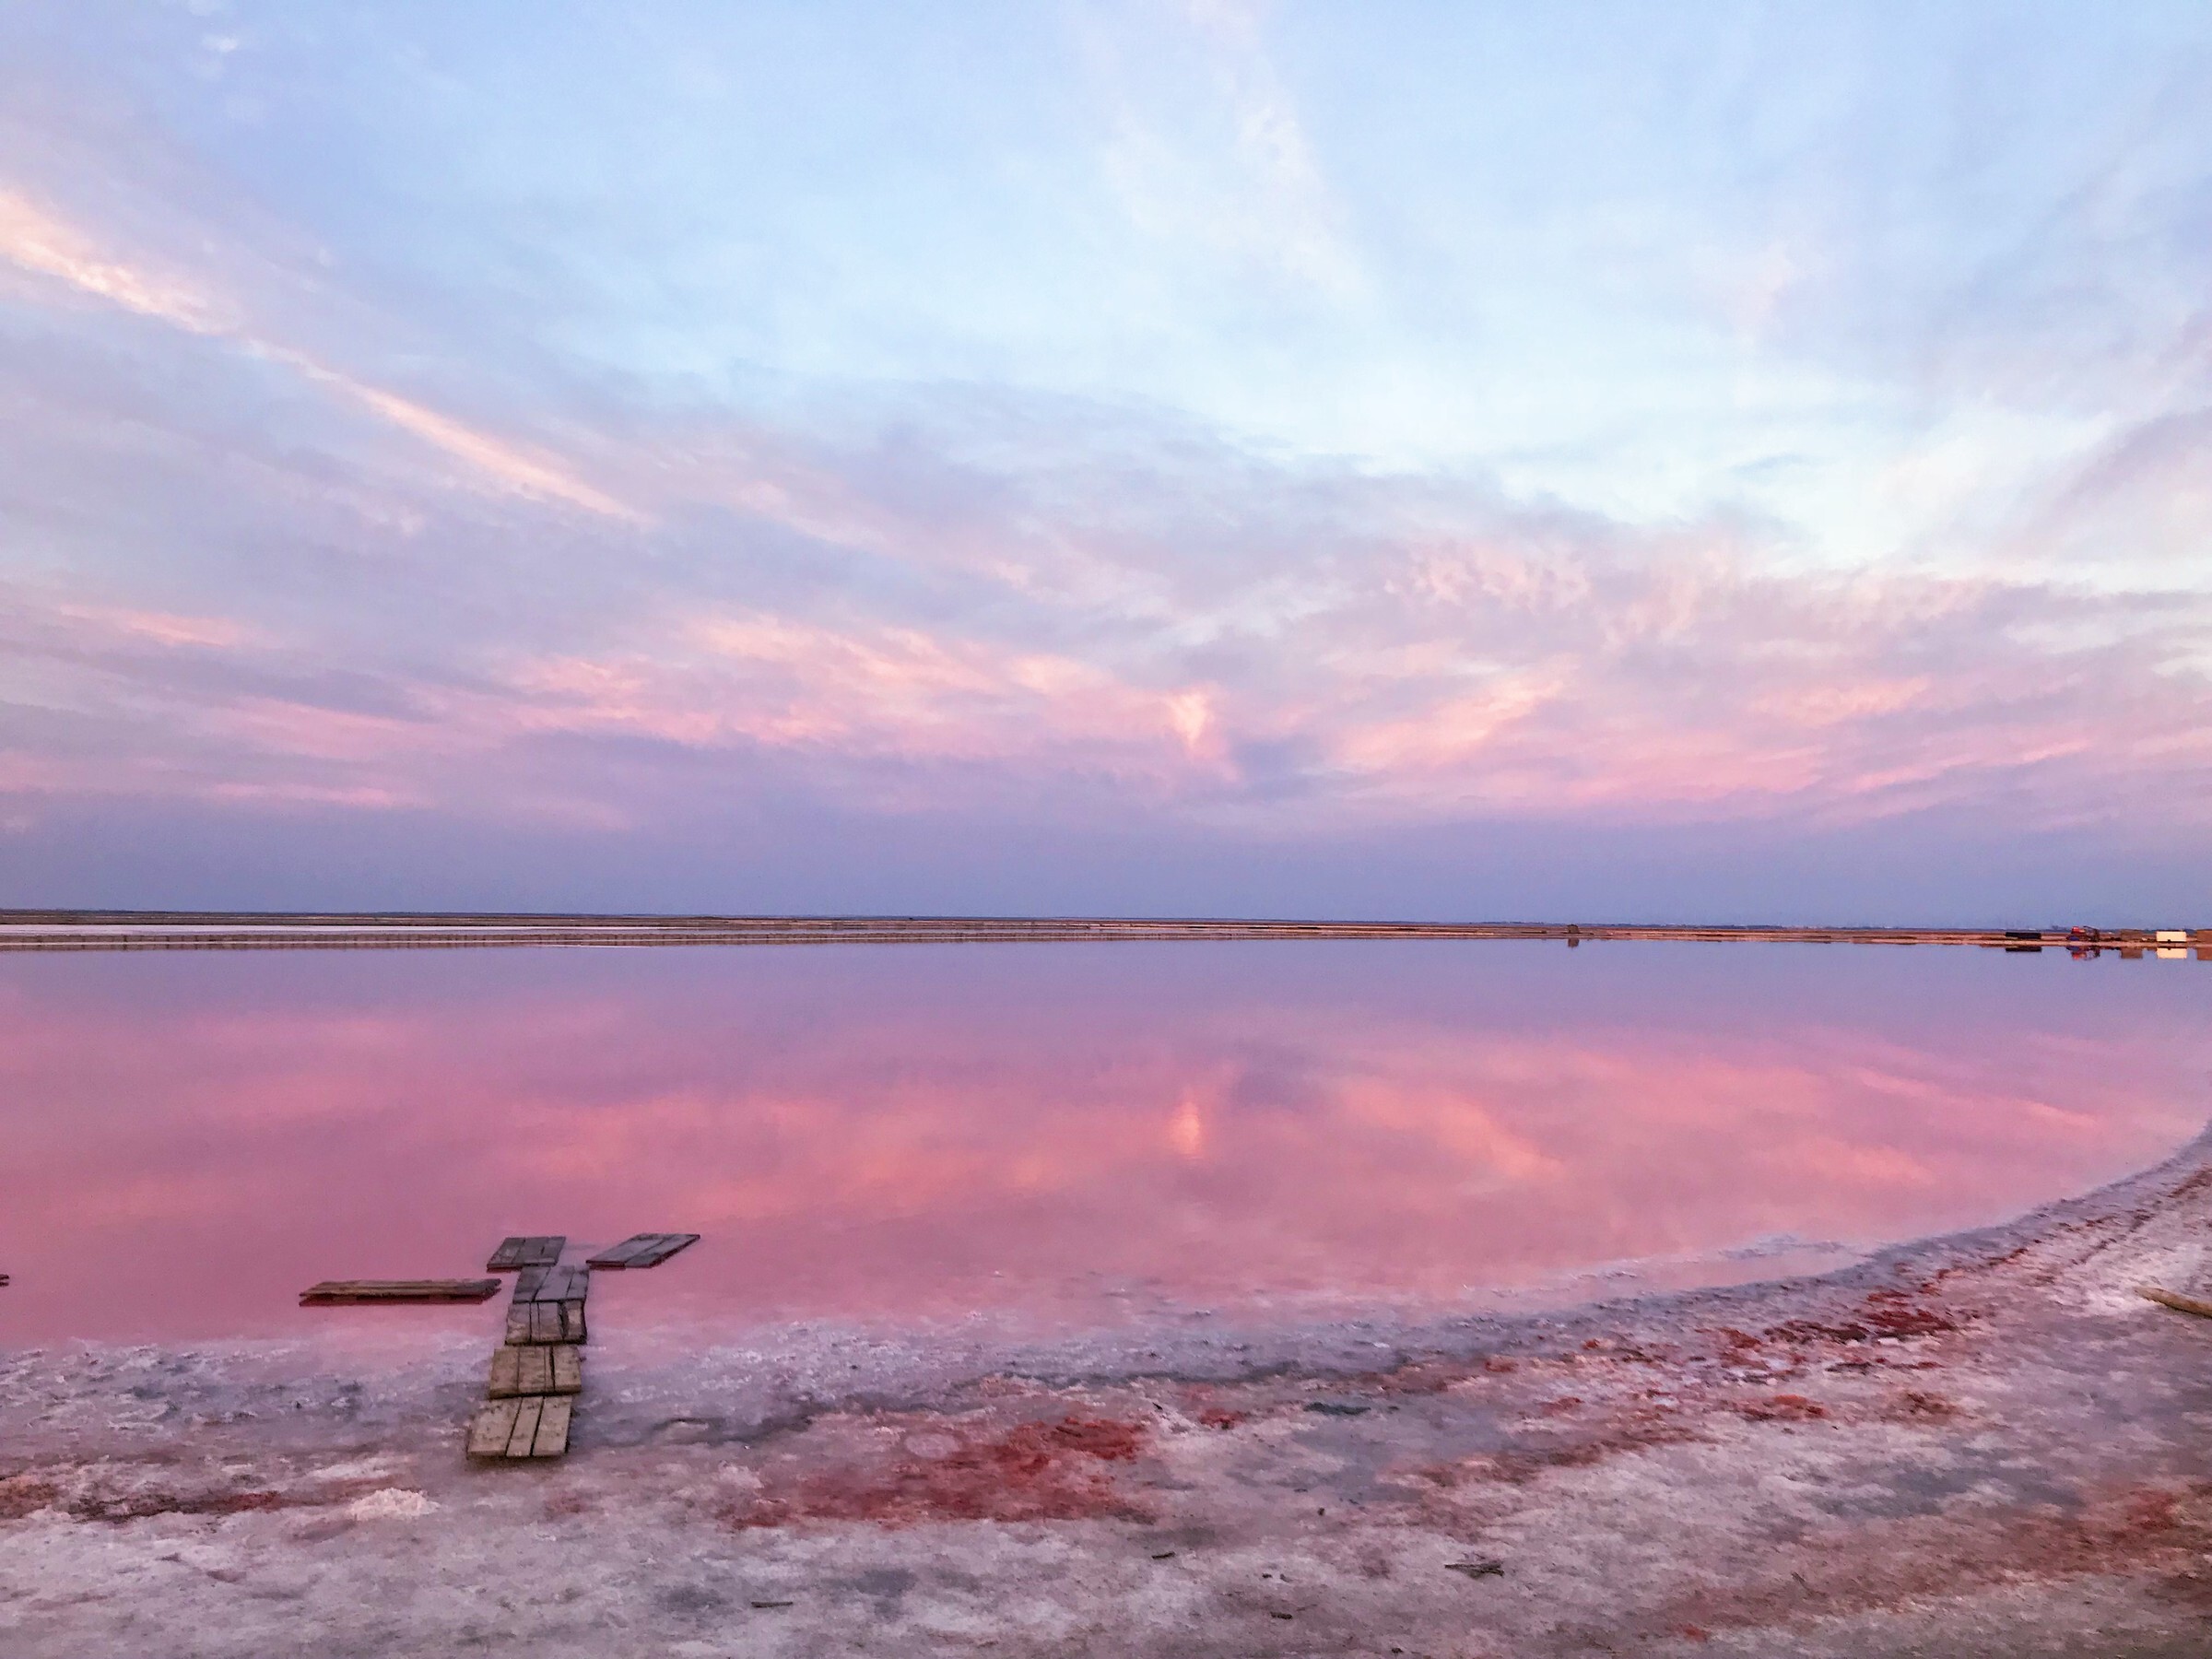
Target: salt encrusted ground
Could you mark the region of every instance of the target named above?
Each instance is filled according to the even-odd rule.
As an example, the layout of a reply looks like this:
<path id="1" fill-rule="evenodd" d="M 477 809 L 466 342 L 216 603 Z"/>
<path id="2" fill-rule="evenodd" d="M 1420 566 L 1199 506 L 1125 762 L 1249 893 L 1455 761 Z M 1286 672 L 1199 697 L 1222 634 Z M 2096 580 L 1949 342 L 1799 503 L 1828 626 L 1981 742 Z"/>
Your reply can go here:
<path id="1" fill-rule="evenodd" d="M 459 1441 L 489 1339 L 424 1341 L 404 1365 L 336 1375 L 321 1347 L 17 1353 L 0 1360 L 0 1653 L 11 1658 L 393 1654 L 1294 1654 L 2202 1655 L 2212 1652 L 2212 1325 L 2136 1300 L 2136 1282 L 2201 1286 L 2212 1204 L 2212 1139 L 2158 1171 L 1993 1232 L 1906 1248 L 1830 1278 L 1657 1298 L 1552 1317 L 1262 1332 L 1200 1320 L 1037 1348 L 968 1335 L 788 1330 L 687 1358 L 613 1334 L 593 1352 L 573 1455 L 555 1466 L 467 1467 Z"/>

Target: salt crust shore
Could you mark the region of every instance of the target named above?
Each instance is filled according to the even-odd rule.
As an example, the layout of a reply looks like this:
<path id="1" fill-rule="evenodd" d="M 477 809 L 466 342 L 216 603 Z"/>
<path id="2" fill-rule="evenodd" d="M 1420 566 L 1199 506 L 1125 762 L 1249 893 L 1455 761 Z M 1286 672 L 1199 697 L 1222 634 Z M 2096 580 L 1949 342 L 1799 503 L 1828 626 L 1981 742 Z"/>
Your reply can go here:
<path id="1" fill-rule="evenodd" d="M 653 1342 L 594 1349 L 572 1455 L 557 1465 L 470 1468 L 459 1450 L 488 1339 L 426 1339 L 397 1364 L 333 1366 L 328 1347 L 78 1347 L 0 1354 L 0 1651 L 13 1658 L 338 1655 L 1265 1654 L 2191 1655 L 2212 1652 L 2212 1324 L 2141 1301 L 2136 1283 L 2202 1288 L 2212 1212 L 2212 1132 L 2157 1170 L 1994 1230 L 1899 1248 L 1833 1276 L 1596 1304 L 1562 1315 L 1261 1329 L 1197 1319 L 1038 1346 L 978 1335 L 785 1328 L 694 1354 Z"/>

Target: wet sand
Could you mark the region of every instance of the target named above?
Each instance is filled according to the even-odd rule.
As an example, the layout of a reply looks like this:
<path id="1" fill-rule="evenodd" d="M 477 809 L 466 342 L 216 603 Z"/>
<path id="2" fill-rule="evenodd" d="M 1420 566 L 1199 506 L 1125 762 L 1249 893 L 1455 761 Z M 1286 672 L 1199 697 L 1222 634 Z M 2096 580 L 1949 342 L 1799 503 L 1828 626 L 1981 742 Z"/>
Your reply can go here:
<path id="1" fill-rule="evenodd" d="M 2212 1212 L 2212 1135 L 2155 1171 L 2001 1228 L 1901 1248 L 1829 1277 L 1646 1298 L 1540 1317 L 1264 1328 L 1196 1318 L 1040 1346 L 972 1324 L 888 1337 L 879 1327 L 776 1326 L 698 1352 L 675 1330 L 612 1330 L 592 1355 L 572 1455 L 555 1466 L 468 1466 L 459 1436 L 481 1382 L 483 1335 L 446 1330 L 381 1361 L 374 1343 L 50 1348 L 0 1358 L 0 1649 L 19 1659 L 85 1655 L 819 1653 L 1193 1654 L 2202 1654 L 2212 1621 L 2212 1324 L 2141 1300 L 2136 1283 L 2202 1288 Z"/>

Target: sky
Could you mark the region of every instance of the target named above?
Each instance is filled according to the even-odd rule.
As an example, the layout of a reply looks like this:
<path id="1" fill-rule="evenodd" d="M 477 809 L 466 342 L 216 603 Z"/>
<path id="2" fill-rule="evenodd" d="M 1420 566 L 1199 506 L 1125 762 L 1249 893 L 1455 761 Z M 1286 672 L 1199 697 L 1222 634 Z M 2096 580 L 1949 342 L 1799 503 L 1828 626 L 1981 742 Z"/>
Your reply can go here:
<path id="1" fill-rule="evenodd" d="M 2198 5 L 1559 6 L 1036 0 L 959 6 L 23 0 L 0 11 L 0 904 L 2212 924 L 2212 12 Z"/>

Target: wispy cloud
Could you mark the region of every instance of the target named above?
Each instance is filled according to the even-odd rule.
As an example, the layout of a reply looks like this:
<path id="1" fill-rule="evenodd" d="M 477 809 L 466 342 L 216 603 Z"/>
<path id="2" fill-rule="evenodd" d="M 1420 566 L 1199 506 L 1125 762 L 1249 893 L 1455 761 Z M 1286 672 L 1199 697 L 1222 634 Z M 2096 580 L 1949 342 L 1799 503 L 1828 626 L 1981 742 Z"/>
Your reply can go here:
<path id="1" fill-rule="evenodd" d="M 253 333 L 235 318 L 235 312 L 172 278 L 103 255 L 84 234 L 17 192 L 0 191 L 0 254 L 24 271 L 53 278 L 84 294 L 197 334 L 219 338 L 282 365 L 464 465 L 474 482 L 614 517 L 633 517 L 629 509 L 554 463 L 391 392 L 366 383 L 302 352 Z"/>
<path id="2" fill-rule="evenodd" d="M 240 25 L 220 62 L 167 13 L 114 44 L 138 82 L 42 33 L 6 76 L 86 94 L 16 100 L 0 134 L 0 822 L 181 801 L 273 821 L 286 812 L 698 830 L 750 806 L 1123 834 L 1135 844 L 1380 839 L 1465 824 L 1813 830 L 1949 815 L 2022 829 L 2160 827 L 2178 846 L 2212 826 L 2212 640 L 2202 181 L 2193 105 L 2075 135 L 2030 98 L 1949 151 L 1941 108 L 1863 109 L 1788 41 L 1675 90 L 1640 47 L 1559 34 L 1547 18 L 1429 18 L 1434 65 L 1347 15 L 1166 4 L 1077 13 L 1006 43 L 1000 102 L 904 58 L 902 24 L 830 55 L 890 103 L 824 78 L 802 132 L 759 64 L 706 25 L 684 75 L 559 28 L 498 39 L 455 13 L 401 42 L 366 17 L 358 78 L 335 77 L 326 37 Z M 2101 81 L 2058 52 L 2036 58 L 2054 108 L 2088 111 L 2166 75 L 2124 42 Z M 635 147 L 652 77 L 700 108 Z M 147 111 L 124 141 L 86 114 L 98 91 Z M 482 97 L 494 63 L 524 91 Z"/>

